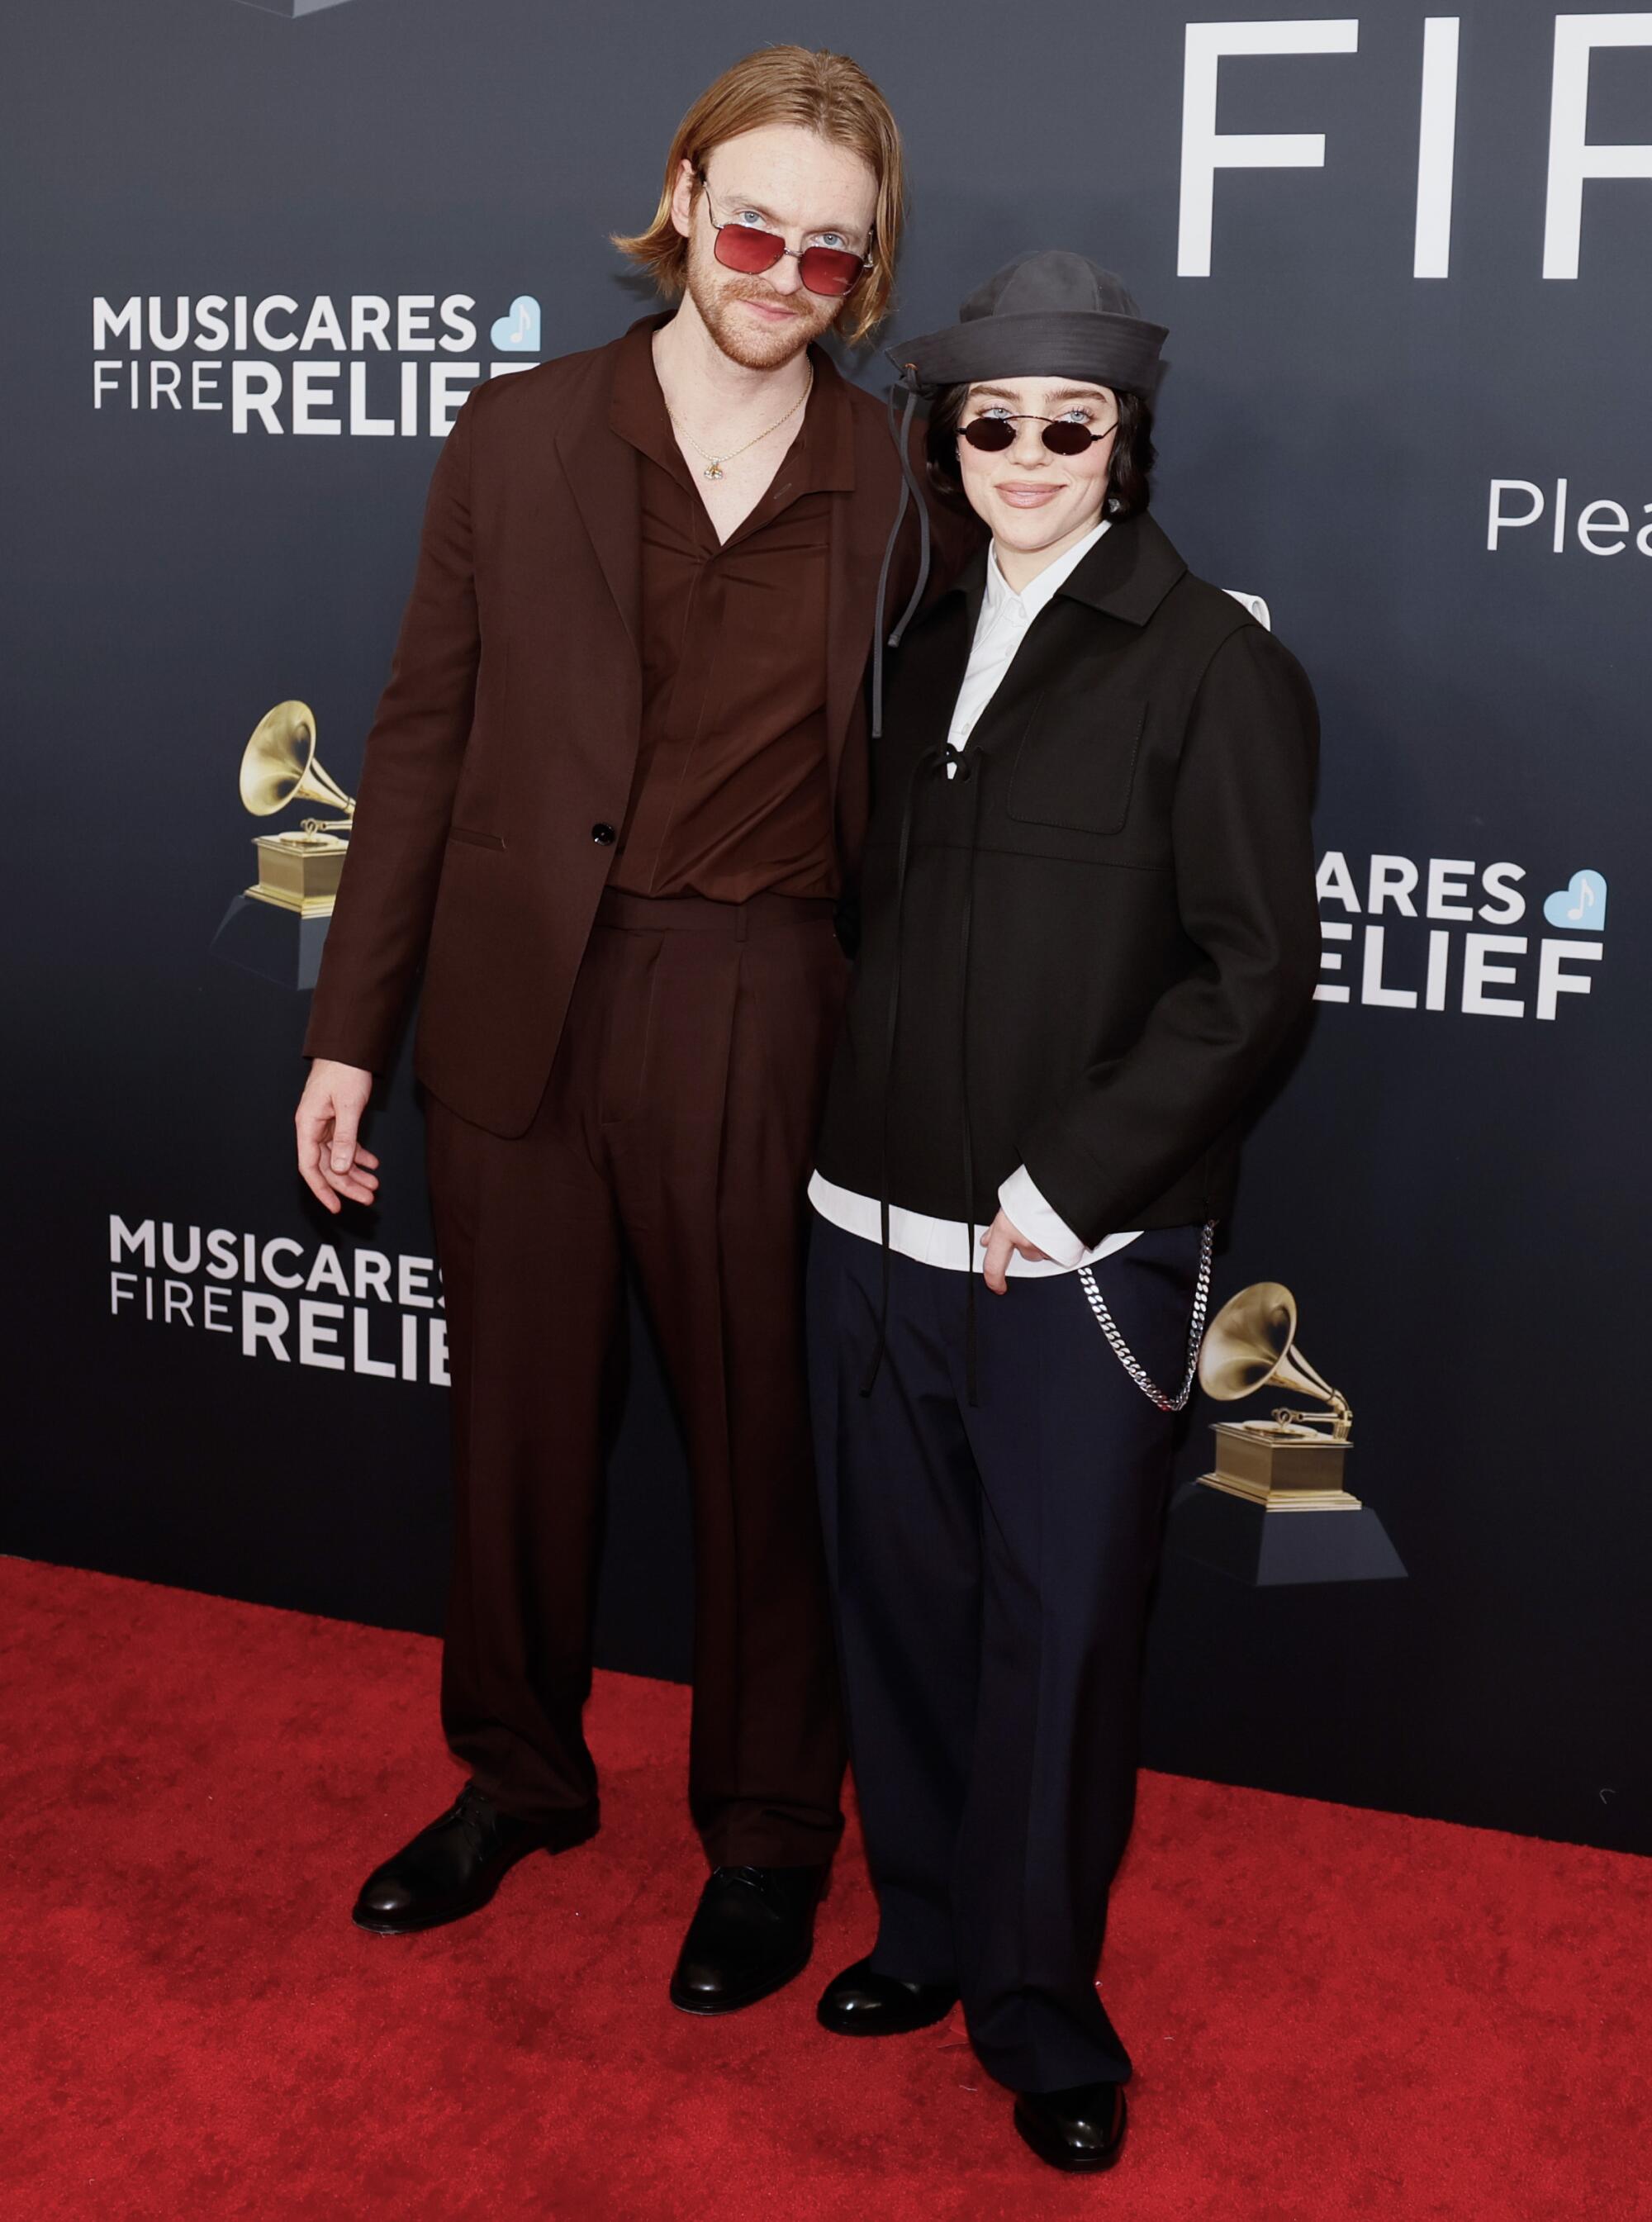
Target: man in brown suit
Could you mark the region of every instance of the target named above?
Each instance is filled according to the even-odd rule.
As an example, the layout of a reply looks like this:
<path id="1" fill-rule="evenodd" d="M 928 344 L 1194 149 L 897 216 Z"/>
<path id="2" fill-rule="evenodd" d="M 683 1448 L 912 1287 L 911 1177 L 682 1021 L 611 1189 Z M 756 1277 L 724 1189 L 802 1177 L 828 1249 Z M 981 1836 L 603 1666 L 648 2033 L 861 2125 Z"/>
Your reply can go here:
<path id="1" fill-rule="evenodd" d="M 833 919 L 867 813 L 864 679 L 901 469 L 877 404 L 843 380 L 815 341 L 839 319 L 858 338 L 887 305 L 903 204 L 899 136 L 877 90 L 846 58 L 777 47 L 738 62 L 694 105 L 676 134 L 654 224 L 622 245 L 681 303 L 606 346 L 474 388 L 436 464 L 414 587 L 366 755 L 350 848 L 304 1045 L 314 1064 L 296 1119 L 301 1172 L 328 1209 L 374 1199 L 379 1168 L 358 1127 L 424 964 L 414 1067 L 426 1095 L 429 1171 L 451 1349 L 457 1518 L 442 1701 L 445 1735 L 470 1777 L 455 1805 L 367 1879 L 354 1918 L 380 1934 L 420 1930 L 474 1911 L 524 1853 L 581 1842 L 598 1826 L 597 1776 L 583 1737 L 595 1541 L 624 1259 L 633 1262 L 687 1436 L 694 1497 L 696 1610 L 689 1801 L 712 1869 L 670 1985 L 675 2004 L 702 2013 L 734 2010 L 788 1982 L 808 1960 L 815 1902 L 839 1833 L 843 1756 L 803 1393 L 800 1267 L 811 1148 L 847 970 Z M 895 609 L 918 575 L 915 512 L 893 546 Z M 939 580 L 971 528 L 941 518 Z"/>

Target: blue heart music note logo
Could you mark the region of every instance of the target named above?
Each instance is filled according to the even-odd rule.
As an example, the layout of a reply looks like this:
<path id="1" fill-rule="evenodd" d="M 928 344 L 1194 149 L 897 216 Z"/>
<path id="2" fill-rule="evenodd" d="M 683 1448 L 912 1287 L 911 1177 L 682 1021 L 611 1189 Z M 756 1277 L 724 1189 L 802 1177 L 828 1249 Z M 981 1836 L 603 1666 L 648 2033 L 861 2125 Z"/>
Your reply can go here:
<path id="1" fill-rule="evenodd" d="M 538 353 L 541 341 L 541 306 L 534 297 L 524 295 L 514 298 L 506 314 L 493 322 L 490 337 L 494 348 L 503 352 Z"/>
<path id="2" fill-rule="evenodd" d="M 1543 907 L 1543 917 L 1551 926 L 1572 932 L 1597 932 L 1604 929 L 1606 913 L 1607 883 L 1604 875 L 1595 869 L 1585 869 L 1573 873 L 1567 887 L 1547 896 Z"/>

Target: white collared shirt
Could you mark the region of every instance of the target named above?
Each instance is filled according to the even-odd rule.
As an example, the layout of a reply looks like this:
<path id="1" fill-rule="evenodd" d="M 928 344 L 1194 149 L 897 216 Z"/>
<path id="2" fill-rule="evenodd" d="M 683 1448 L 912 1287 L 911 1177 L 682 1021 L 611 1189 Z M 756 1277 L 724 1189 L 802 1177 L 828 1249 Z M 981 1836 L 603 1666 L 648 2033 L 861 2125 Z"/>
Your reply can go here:
<path id="1" fill-rule="evenodd" d="M 1008 586 L 999 566 L 995 542 L 989 549 L 986 583 L 966 669 L 956 699 L 947 738 L 950 749 L 960 752 L 1007 672 L 1032 622 L 1109 527 L 1104 518 L 1084 537 L 1048 564 L 1019 593 Z M 999 1203 L 1021 1233 L 1046 1254 L 1043 1260 L 1030 1260 L 1013 1252 L 1006 1271 L 1011 1277 L 1041 1277 L 1075 1270 L 1123 1247 L 1136 1238 L 1136 1231 L 1109 1235 L 1087 1248 L 1050 1206 L 1023 1165 L 999 1185 Z M 920 1262 L 963 1271 L 970 1256 L 977 1271 L 984 1262 L 984 1246 L 964 1223 L 890 1206 L 890 1247 Z M 875 1242 L 882 1240 L 879 1202 L 825 1180 L 817 1170 L 807 1190 L 813 1208 L 832 1224 Z"/>
<path id="2" fill-rule="evenodd" d="M 1000 568 L 995 540 L 988 552 L 985 587 L 966 669 L 955 703 L 947 738 L 949 748 L 960 752 L 1006 673 L 1031 624 L 1107 530 L 1110 521 L 1103 518 L 1084 537 L 1046 566 L 1020 592 L 1010 588 Z"/>

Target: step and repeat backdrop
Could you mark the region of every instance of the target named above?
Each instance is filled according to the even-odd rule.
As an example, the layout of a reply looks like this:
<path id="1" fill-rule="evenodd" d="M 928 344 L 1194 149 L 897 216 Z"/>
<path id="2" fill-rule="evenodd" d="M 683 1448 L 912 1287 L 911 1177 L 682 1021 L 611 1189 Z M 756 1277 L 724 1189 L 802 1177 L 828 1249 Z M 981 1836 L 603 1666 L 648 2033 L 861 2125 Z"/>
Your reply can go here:
<path id="1" fill-rule="evenodd" d="M 5 555 L 10 1200 L 3 1278 L 13 1415 L 0 1549 L 404 1627 L 440 1627 L 447 1543 L 445 1326 L 405 1051 L 374 1114 L 382 1207 L 329 1221 L 292 1169 L 300 1039 L 325 920 L 248 893 L 299 886 L 292 834 L 344 816 L 407 586 L 432 458 L 469 386 L 609 337 L 653 304 L 606 242 L 650 216 L 671 129 L 697 90 L 744 51 L 782 39 L 852 53 L 889 96 L 908 140 L 914 211 L 891 337 L 943 323 L 980 278 L 1025 247 L 1070 245 L 1114 266 L 1169 330 L 1156 511 L 1197 571 L 1262 603 L 1316 684 L 1325 729 L 1317 819 L 1323 970 L 1310 1039 L 1261 1113 L 1218 1266 L 1214 1386 L 1188 1415 L 1151 1644 L 1147 1760 L 1179 1772 L 1652 1851 L 1652 1487 L 1633 1432 L 1645 1340 L 1649 586 L 1652 584 L 1652 12 L 1562 13 L 1523 0 L 1209 20 L 1166 6 L 719 0 L 603 10 L 514 0 L 60 0 L 6 25 Z M 690 1544 L 682 1455 L 643 1318 L 632 1309 L 631 1397 L 612 1465 L 600 1662 L 677 1676 L 688 1659 Z M 1347 1411 L 1346 1435 L 1268 1433 L 1272 1413 Z M 870 349 L 845 361 L 879 391 L 887 366 Z"/>

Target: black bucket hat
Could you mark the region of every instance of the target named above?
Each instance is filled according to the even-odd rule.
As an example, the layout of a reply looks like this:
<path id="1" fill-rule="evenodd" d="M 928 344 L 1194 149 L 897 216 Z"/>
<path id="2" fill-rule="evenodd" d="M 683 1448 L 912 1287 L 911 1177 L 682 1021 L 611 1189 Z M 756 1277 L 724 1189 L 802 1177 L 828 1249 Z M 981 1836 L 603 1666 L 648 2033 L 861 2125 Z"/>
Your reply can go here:
<path id="1" fill-rule="evenodd" d="M 895 547 L 909 501 L 916 500 L 921 531 L 918 583 L 887 644 L 896 646 L 924 592 L 929 564 L 928 511 L 911 471 L 908 434 L 920 392 L 991 378 L 1069 376 L 1148 396 L 1154 390 L 1166 327 L 1146 319 L 1117 274 L 1070 250 L 1031 250 L 1018 256 L 995 273 L 962 304 L 957 325 L 892 345 L 885 351 L 900 370 L 906 399 L 898 431 L 894 427 L 895 388 L 889 392 L 890 415 L 902 466 L 902 496 L 880 574 L 873 672 L 872 733 L 881 734 L 884 591 Z"/>
<path id="2" fill-rule="evenodd" d="M 1047 250 L 1024 253 L 997 271 L 962 304 L 957 325 L 898 343 L 885 350 L 908 383 L 925 389 L 998 377 L 1068 376 L 1146 394 L 1153 392 L 1167 328 L 1146 319 L 1117 274 L 1071 251 Z"/>

